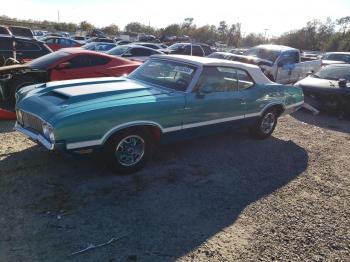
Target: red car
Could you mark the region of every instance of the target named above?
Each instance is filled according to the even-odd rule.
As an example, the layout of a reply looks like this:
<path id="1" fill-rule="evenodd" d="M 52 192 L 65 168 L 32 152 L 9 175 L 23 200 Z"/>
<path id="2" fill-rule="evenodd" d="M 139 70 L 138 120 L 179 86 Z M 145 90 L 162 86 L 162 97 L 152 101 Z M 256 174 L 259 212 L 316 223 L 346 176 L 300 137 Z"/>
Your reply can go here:
<path id="1" fill-rule="evenodd" d="M 132 61 L 126 59 L 92 51 L 74 48 L 64 49 L 43 56 L 23 65 L 19 65 L 0 67 L 0 102 L 0 108 L 7 108 L 11 111 L 14 107 L 15 103 L 15 93 L 24 86 L 39 83 L 43 83 L 52 81 L 65 80 L 84 78 L 105 77 L 115 77 L 127 75 L 137 68 L 141 64 L 140 62 Z M 15 115 L 6 111 L 0 109 L 0 119 L 15 118 Z"/>
<path id="2" fill-rule="evenodd" d="M 63 48 L 78 47 L 82 46 L 83 45 L 74 40 L 68 38 L 62 37 L 53 36 L 49 36 L 41 39 L 39 40 L 45 42 L 47 46 L 48 46 L 54 51 L 56 51 Z"/>

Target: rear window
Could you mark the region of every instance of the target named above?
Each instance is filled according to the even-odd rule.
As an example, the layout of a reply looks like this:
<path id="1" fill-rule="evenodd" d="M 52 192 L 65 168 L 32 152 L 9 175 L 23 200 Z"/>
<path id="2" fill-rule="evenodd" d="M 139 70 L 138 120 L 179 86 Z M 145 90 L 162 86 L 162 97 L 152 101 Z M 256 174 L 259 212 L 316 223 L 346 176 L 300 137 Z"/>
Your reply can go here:
<path id="1" fill-rule="evenodd" d="M 31 61 L 28 65 L 30 68 L 37 69 L 46 70 L 49 66 L 70 55 L 69 53 L 62 51 L 57 51 L 43 56 L 38 58 Z"/>
<path id="2" fill-rule="evenodd" d="M 41 49 L 37 43 L 30 42 L 28 41 L 20 40 L 16 40 L 16 50 L 21 51 L 39 51 Z"/>
<path id="3" fill-rule="evenodd" d="M 24 37 L 33 38 L 33 34 L 31 30 L 29 28 L 15 27 L 9 27 L 9 29 L 12 33 L 13 35 L 20 36 Z"/>

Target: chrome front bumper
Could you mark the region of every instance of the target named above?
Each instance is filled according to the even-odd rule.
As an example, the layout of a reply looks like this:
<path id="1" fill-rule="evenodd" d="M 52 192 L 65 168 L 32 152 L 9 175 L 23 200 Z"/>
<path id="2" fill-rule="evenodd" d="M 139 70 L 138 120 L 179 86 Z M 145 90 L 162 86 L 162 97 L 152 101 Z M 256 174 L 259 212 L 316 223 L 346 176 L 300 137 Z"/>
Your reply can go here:
<path id="1" fill-rule="evenodd" d="M 298 110 L 303 106 L 304 102 L 303 100 L 302 102 L 300 102 L 286 106 L 284 112 L 281 114 L 284 115 L 291 114 Z"/>
<path id="2" fill-rule="evenodd" d="M 55 144 L 50 142 L 43 136 L 41 134 L 35 133 L 26 129 L 21 126 L 16 122 L 14 129 L 15 130 L 23 134 L 32 140 L 43 145 L 46 149 L 50 150 L 54 150 L 55 148 Z"/>

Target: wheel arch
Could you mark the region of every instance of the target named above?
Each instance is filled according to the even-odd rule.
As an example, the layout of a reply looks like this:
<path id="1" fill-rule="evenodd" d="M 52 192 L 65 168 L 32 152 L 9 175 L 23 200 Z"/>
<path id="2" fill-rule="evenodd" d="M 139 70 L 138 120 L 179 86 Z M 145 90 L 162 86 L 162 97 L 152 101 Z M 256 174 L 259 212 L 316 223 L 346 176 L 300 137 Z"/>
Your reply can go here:
<path id="1" fill-rule="evenodd" d="M 121 132 L 128 130 L 137 129 L 141 129 L 146 130 L 149 132 L 156 142 L 158 142 L 163 134 L 163 129 L 161 125 L 155 122 L 149 121 L 134 121 L 136 122 L 132 122 L 116 126 L 111 129 L 105 134 L 101 140 L 102 142 L 101 144 L 103 145 L 113 136 Z"/>
<path id="2" fill-rule="evenodd" d="M 285 106 L 281 103 L 272 103 L 274 104 L 270 104 L 265 107 L 262 111 L 261 115 L 264 115 L 265 112 L 273 108 L 274 110 L 275 108 L 278 117 L 282 115 L 282 114 L 285 110 Z"/>

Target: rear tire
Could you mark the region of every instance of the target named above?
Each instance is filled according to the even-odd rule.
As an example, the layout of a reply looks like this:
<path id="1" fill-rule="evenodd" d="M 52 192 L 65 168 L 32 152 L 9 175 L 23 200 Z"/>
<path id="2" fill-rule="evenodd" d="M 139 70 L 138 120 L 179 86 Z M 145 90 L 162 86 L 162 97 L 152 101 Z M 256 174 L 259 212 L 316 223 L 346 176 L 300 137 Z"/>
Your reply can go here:
<path id="1" fill-rule="evenodd" d="M 256 122 L 255 126 L 251 130 L 254 137 L 258 139 L 265 139 L 269 137 L 273 132 L 275 128 L 277 123 L 278 115 L 275 109 L 271 107 L 271 109 L 266 110 L 260 119 Z"/>
<path id="2" fill-rule="evenodd" d="M 120 132 L 112 136 L 106 143 L 104 149 L 104 153 L 110 167 L 119 175 L 124 175 L 132 173 L 142 168 L 150 158 L 154 152 L 155 146 L 154 140 L 148 130 L 144 129 L 135 128 L 131 128 Z"/>

